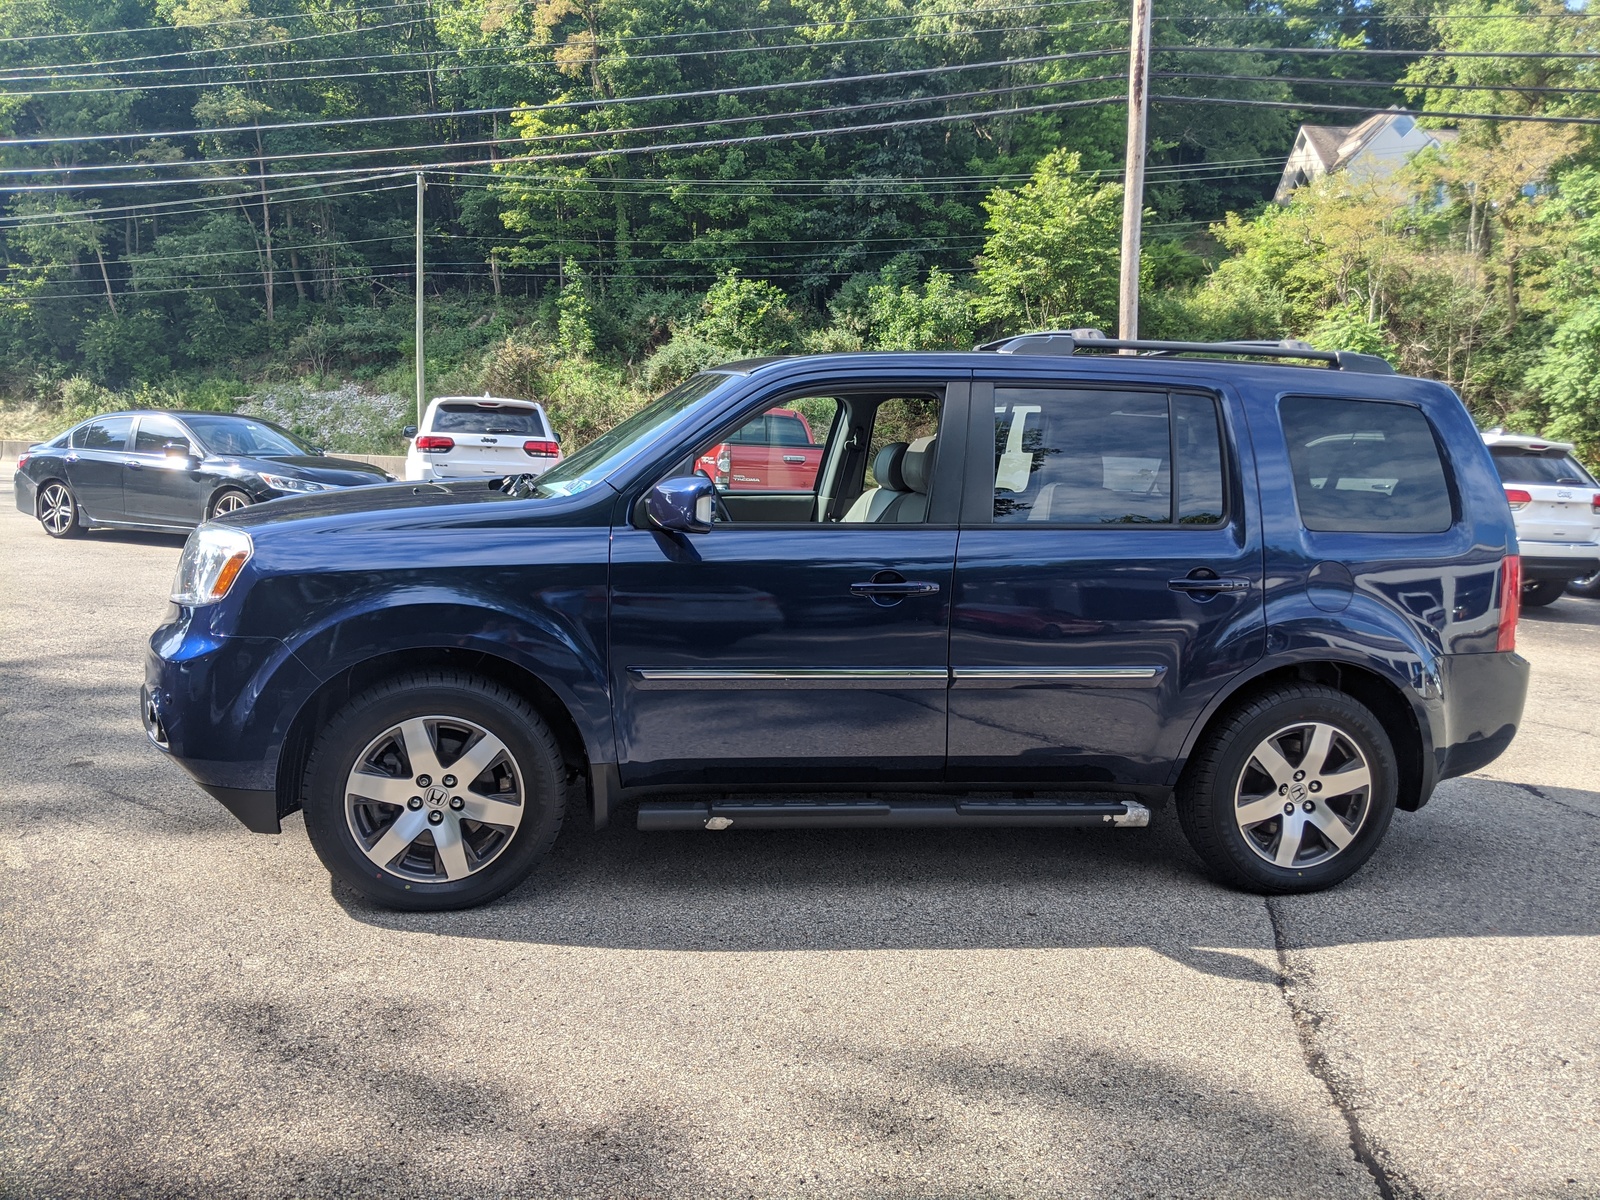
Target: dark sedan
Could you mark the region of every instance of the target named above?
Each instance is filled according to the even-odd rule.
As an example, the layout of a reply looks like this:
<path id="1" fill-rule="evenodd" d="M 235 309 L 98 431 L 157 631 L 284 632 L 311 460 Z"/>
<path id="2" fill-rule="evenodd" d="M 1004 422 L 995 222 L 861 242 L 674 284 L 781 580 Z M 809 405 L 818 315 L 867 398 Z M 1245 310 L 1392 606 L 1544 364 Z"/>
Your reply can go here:
<path id="1" fill-rule="evenodd" d="M 329 457 L 273 423 L 257 418 L 218 413 L 141 411 L 95 416 L 47 443 L 36 445 L 20 458 L 14 484 L 18 509 L 35 515 L 51 537 L 68 537 L 98 526 L 179 531 L 190 529 L 207 519 L 275 498 L 392 481 L 394 476 L 371 464 Z"/>

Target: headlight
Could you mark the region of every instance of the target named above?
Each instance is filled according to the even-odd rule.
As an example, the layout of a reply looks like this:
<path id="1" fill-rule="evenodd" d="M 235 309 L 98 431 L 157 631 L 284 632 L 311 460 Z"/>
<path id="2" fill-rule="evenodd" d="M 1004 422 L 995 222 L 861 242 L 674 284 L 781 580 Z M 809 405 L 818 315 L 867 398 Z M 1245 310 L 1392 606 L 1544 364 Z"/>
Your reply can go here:
<path id="1" fill-rule="evenodd" d="M 202 525 L 191 534 L 181 556 L 170 599 L 178 605 L 199 606 L 217 602 L 225 596 L 253 551 L 253 542 L 245 531 L 208 523 Z"/>
<path id="2" fill-rule="evenodd" d="M 329 490 L 331 485 L 294 478 L 261 473 L 259 476 L 268 487 L 276 491 L 296 493 L 308 493 Z"/>

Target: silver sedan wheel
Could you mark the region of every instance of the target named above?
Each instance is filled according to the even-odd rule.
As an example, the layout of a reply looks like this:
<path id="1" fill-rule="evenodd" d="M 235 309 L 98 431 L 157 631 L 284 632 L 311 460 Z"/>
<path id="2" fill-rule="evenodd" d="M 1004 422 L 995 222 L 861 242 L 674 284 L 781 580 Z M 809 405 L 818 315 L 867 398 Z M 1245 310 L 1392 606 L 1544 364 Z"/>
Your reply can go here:
<path id="1" fill-rule="evenodd" d="M 251 504 L 250 498 L 241 492 L 231 491 L 226 493 L 215 502 L 212 512 L 213 517 L 220 517 L 239 510 Z"/>
<path id="2" fill-rule="evenodd" d="M 50 533 L 59 536 L 72 526 L 75 506 L 70 492 L 64 484 L 52 483 L 40 493 L 38 515 L 41 522 Z"/>
<path id="3" fill-rule="evenodd" d="M 486 728 L 463 718 L 442 715 L 411 718 L 377 736 L 359 755 L 347 779 L 345 808 L 348 826 L 357 845 L 372 863 L 387 873 L 418 882 L 441 883 L 459 880 L 484 869 L 509 847 L 526 811 L 523 774 L 505 743 Z"/>
<path id="4" fill-rule="evenodd" d="M 1235 792 L 1234 817 L 1248 847 L 1263 860 L 1284 869 L 1301 869 L 1323 864 L 1345 850 L 1359 833 L 1371 809 L 1372 771 L 1365 755 L 1351 737 L 1326 722 L 1307 722 L 1289 726 L 1265 738 L 1255 749 L 1241 773 Z"/>

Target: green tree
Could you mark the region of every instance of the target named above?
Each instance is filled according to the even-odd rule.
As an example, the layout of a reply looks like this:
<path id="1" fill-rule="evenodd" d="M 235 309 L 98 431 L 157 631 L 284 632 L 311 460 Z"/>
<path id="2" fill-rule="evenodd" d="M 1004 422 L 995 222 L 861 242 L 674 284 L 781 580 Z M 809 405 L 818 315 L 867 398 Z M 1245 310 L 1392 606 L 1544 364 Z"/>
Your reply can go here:
<path id="1" fill-rule="evenodd" d="M 978 263 L 977 317 L 1007 332 L 1058 326 L 1105 326 L 1115 319 L 1122 192 L 1120 184 L 1096 182 L 1080 172 L 1081 159 L 1077 152 L 1057 151 L 1042 159 L 1028 184 L 1016 190 L 998 189 L 983 202 L 988 214 L 988 236 Z"/>

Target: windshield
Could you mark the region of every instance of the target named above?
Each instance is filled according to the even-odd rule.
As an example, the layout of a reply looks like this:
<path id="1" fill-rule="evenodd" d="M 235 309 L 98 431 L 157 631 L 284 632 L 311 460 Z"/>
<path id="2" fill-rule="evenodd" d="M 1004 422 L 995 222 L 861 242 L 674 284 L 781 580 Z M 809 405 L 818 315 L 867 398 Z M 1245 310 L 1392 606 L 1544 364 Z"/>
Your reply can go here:
<path id="1" fill-rule="evenodd" d="M 184 413 L 184 420 L 213 454 L 253 457 L 284 457 L 310 455 L 311 448 L 283 429 L 261 419 L 215 414 Z"/>
<path id="2" fill-rule="evenodd" d="M 1595 481 L 1574 458 L 1562 452 L 1532 453 L 1495 449 L 1492 453 L 1498 471 L 1504 483 L 1595 486 Z"/>
<path id="3" fill-rule="evenodd" d="M 692 377 L 539 476 L 536 493 L 543 496 L 569 496 L 582 491 L 601 481 L 631 456 L 635 449 L 695 403 L 728 380 L 728 376 L 716 373 L 701 373 Z"/>

